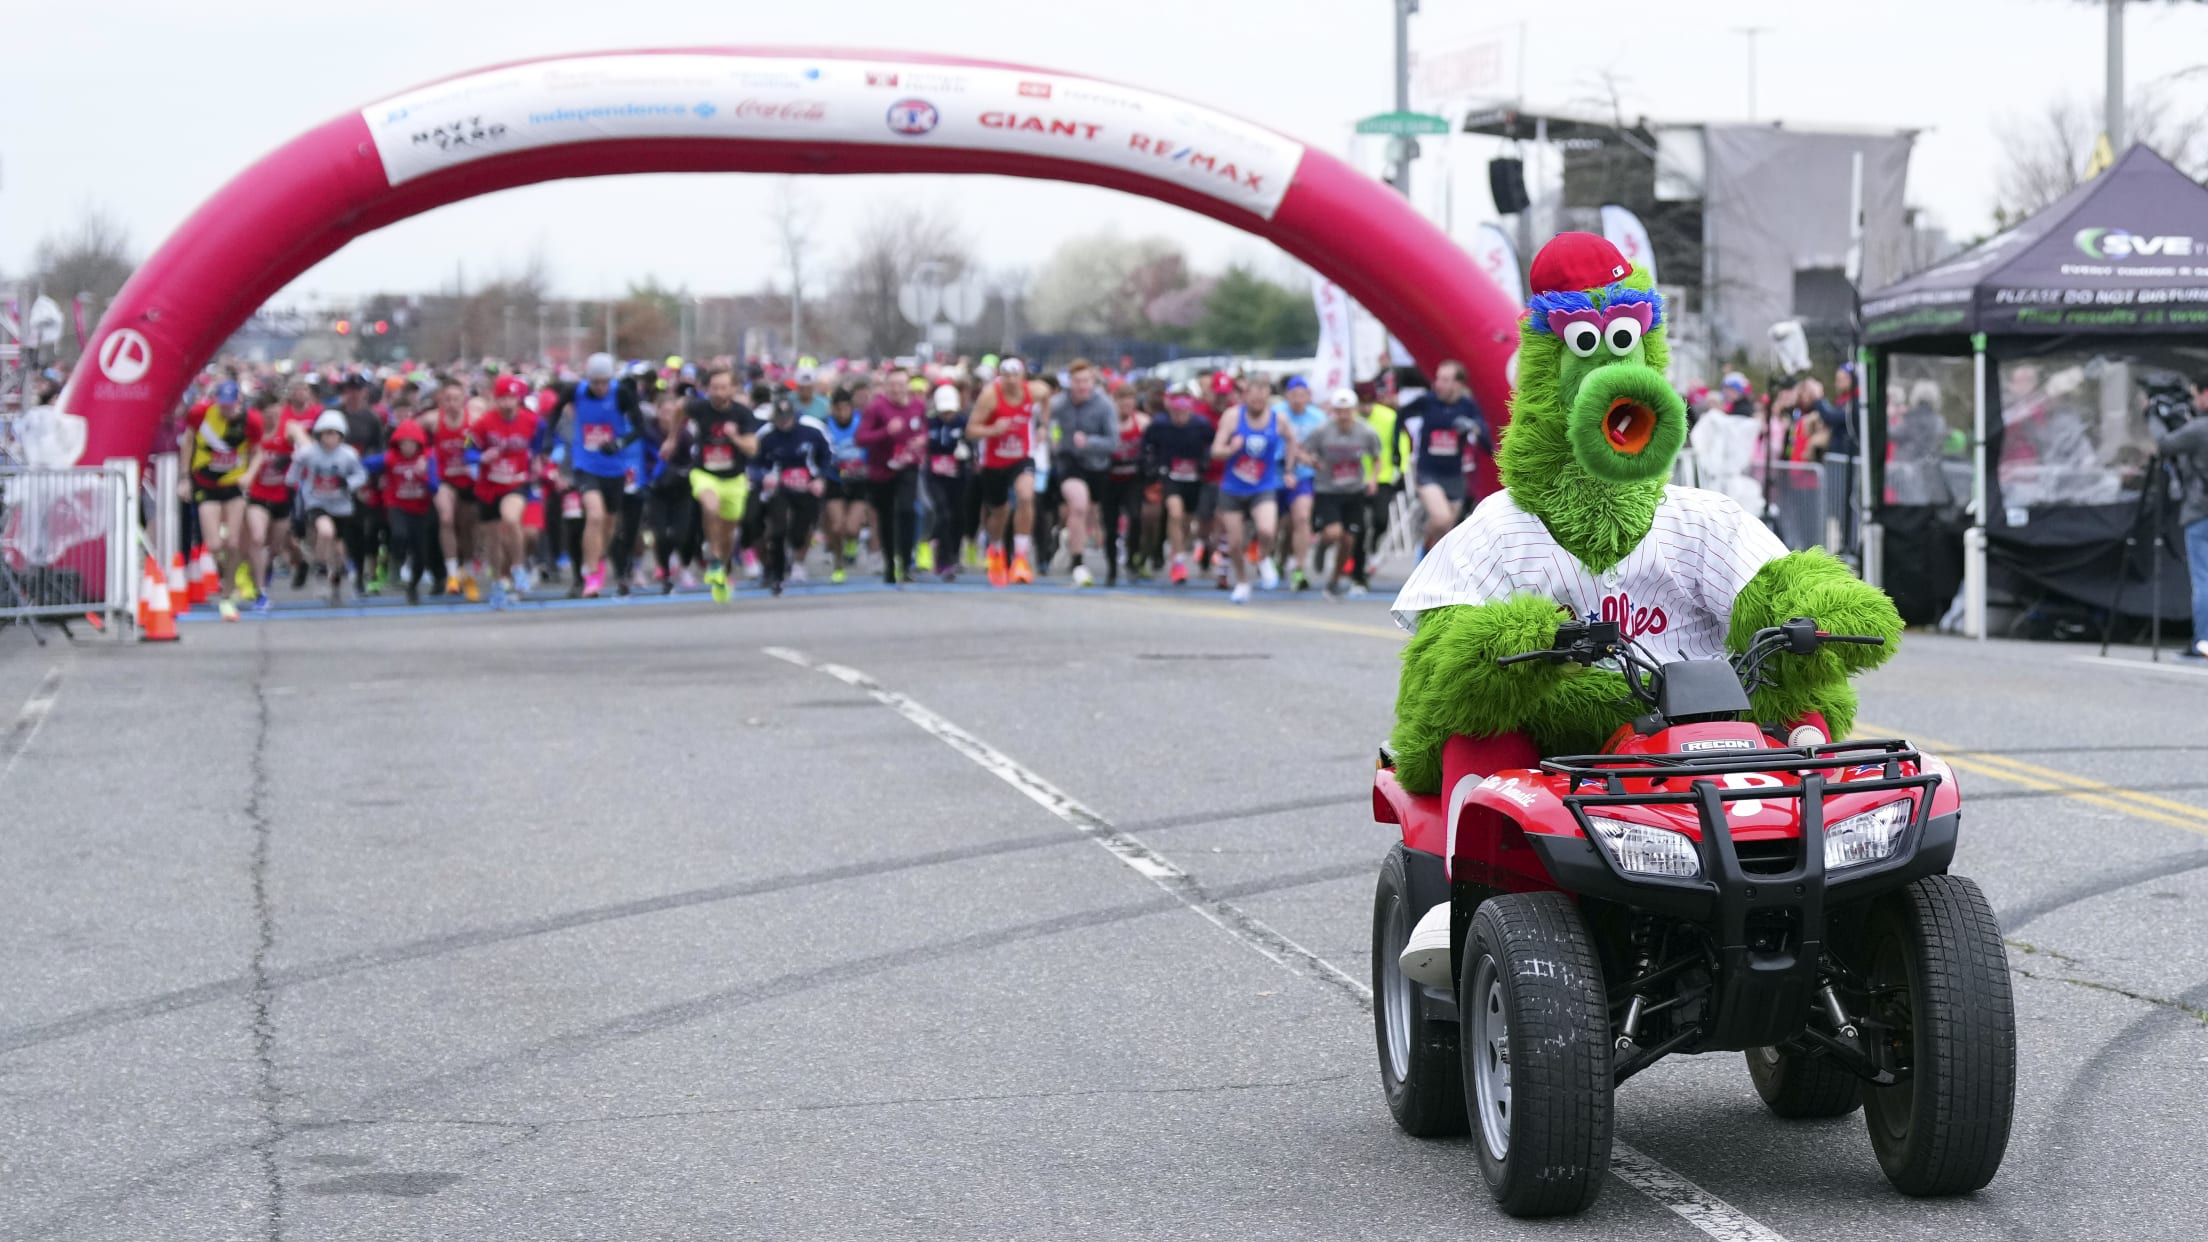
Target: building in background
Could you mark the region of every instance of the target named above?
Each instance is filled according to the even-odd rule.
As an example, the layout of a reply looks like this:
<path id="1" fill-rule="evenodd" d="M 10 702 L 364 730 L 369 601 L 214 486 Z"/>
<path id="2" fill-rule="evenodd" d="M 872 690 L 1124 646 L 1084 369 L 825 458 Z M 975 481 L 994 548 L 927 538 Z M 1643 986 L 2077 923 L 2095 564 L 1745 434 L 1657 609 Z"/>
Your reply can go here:
<path id="1" fill-rule="evenodd" d="M 1772 364 L 1769 329 L 1778 320 L 1799 319 L 1819 356 L 1838 357 L 1850 348 L 1855 291 L 1847 275 L 1853 155 L 1862 153 L 1865 227 L 1860 288 L 1879 288 L 1927 262 L 1937 242 L 1920 234 L 1905 200 L 1908 165 L 1916 131 L 1805 130 L 1777 124 L 1621 122 L 1503 107 L 1472 111 L 1461 131 L 1527 145 L 1535 156 L 1528 182 L 1534 203 L 1516 219 L 1520 253 L 1529 256 L 1554 232 L 1575 229 L 1601 233 L 1600 207 L 1621 205 L 1636 214 L 1647 228 L 1659 283 L 1673 309 L 1674 380 L 1713 380 L 1737 356 L 1760 368 Z"/>

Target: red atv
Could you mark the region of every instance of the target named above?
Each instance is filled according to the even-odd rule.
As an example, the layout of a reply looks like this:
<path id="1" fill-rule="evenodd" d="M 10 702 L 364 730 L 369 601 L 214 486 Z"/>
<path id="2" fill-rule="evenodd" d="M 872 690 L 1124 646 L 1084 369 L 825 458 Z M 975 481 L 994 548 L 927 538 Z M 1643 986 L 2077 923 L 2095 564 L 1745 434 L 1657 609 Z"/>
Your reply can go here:
<path id="1" fill-rule="evenodd" d="M 1648 710 L 1595 755 L 1561 757 L 1462 776 L 1444 796 L 1405 793 L 1384 751 L 1374 785 L 1374 816 L 1403 830 L 1382 869 L 1374 906 L 1373 1007 L 1382 1080 L 1393 1117 L 1413 1136 L 1473 1133 L 1483 1177 L 1505 1211 L 1521 1217 L 1577 1212 L 1594 1202 L 1610 1162 L 1614 1087 L 1669 1054 L 1743 1050 L 1756 1092 L 1780 1118 L 1839 1117 L 1861 1106 L 1885 1177 L 1907 1195 L 1958 1195 L 1987 1185 L 2003 1158 L 2013 1112 L 2015 1025 L 2003 939 L 1988 904 L 1971 880 L 1947 874 L 1959 822 L 1959 792 L 1950 768 L 1899 740 L 1789 743 L 1748 719 L 1767 660 L 1814 654 L 1824 643 L 1882 641 L 1826 634 L 1800 618 L 1760 632 L 1735 659 L 1658 663 L 1608 621 L 1562 625 L 1552 649 L 1513 657 L 1616 667 Z"/>

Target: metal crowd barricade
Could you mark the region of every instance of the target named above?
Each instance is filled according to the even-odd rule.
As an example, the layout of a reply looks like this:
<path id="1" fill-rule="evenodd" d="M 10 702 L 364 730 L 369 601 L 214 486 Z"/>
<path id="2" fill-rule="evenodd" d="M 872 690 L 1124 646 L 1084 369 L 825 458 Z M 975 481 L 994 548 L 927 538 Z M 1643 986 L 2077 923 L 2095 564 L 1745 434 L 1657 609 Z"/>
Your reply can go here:
<path id="1" fill-rule="evenodd" d="M 92 616 L 111 633 L 118 632 L 114 623 L 135 614 L 144 543 L 139 524 L 138 464 L 132 459 L 114 459 L 102 466 L 68 468 L 0 466 L 0 624 Z"/>

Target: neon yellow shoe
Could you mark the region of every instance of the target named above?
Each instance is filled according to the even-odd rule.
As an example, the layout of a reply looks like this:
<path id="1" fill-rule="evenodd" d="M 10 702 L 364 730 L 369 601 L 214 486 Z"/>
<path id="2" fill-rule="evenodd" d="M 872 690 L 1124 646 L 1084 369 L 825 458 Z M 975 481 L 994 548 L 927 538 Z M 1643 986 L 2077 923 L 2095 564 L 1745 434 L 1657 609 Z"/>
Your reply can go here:
<path id="1" fill-rule="evenodd" d="M 921 572 L 932 572 L 936 569 L 934 549 L 932 542 L 921 542 L 915 550 L 915 568 Z"/>

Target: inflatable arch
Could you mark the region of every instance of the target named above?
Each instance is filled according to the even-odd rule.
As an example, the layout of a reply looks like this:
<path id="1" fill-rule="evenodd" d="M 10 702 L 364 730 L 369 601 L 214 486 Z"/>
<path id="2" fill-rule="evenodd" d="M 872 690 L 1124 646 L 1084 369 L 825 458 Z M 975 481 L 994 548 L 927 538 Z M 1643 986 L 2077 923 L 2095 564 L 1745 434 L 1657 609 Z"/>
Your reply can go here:
<path id="1" fill-rule="evenodd" d="M 103 316 L 59 403 L 89 462 L 148 453 L 160 421 L 215 350 L 269 297 L 355 237 L 447 203 L 508 188 L 569 177 L 656 172 L 1000 174 L 1098 185 L 1172 203 L 1266 238 L 1327 276 L 1374 313 L 1423 365 L 1463 358 L 1483 407 L 1501 414 L 1518 310 L 1477 269 L 1469 257 L 1393 192 L 1334 158 L 1265 128 L 1167 96 L 1091 78 L 1009 64 L 900 53 L 768 48 L 688 48 L 582 54 L 499 65 L 407 90 L 307 131 L 240 174 L 195 212 L 137 271 Z"/>

